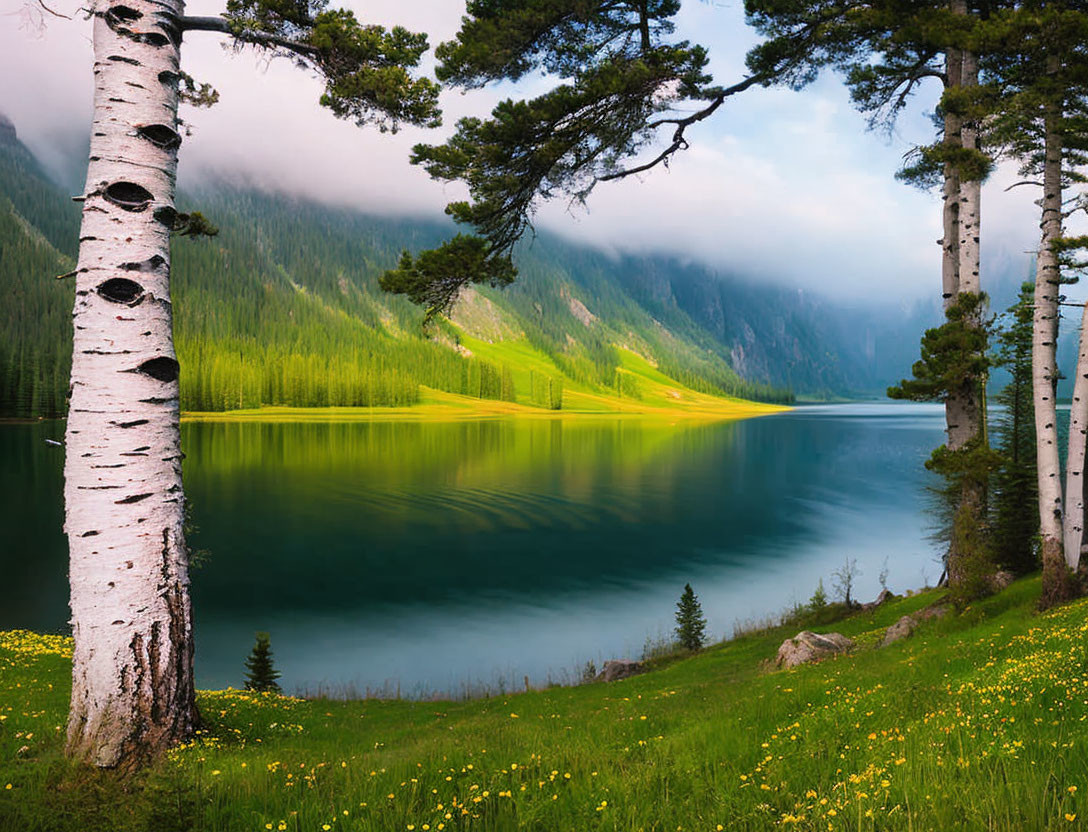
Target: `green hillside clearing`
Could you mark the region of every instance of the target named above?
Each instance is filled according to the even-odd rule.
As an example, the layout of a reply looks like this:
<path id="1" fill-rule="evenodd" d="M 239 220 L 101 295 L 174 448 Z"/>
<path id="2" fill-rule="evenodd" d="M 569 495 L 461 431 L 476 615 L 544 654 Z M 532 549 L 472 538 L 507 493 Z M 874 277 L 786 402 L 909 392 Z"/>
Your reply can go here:
<path id="1" fill-rule="evenodd" d="M 913 638 L 886 648 L 874 648 L 886 626 L 935 600 L 935 591 L 906 598 L 826 627 L 856 637 L 861 647 L 852 655 L 791 671 L 770 671 L 764 664 L 791 629 L 749 635 L 623 682 L 536 691 L 465 702 L 303 700 L 229 690 L 199 694 L 205 731 L 134 779 L 71 769 L 60 756 L 69 683 L 69 640 L 20 632 L 0 634 L 0 828 L 7 830 L 276 830 L 280 832 L 502 830 L 737 830 L 781 827 L 808 830 L 1054 830 L 1079 828 L 1088 810 L 1088 650 L 1088 600 L 1037 617 L 1032 611 L 1039 580 L 1030 578 L 959 615 L 923 625 Z"/>

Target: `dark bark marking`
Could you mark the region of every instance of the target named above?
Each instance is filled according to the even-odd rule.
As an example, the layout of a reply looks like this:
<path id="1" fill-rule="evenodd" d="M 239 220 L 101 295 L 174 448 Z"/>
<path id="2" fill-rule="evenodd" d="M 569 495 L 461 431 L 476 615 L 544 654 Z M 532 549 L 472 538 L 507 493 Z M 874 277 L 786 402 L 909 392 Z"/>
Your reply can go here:
<path id="1" fill-rule="evenodd" d="M 111 278 L 98 285 L 96 290 L 101 297 L 108 301 L 132 306 L 137 304 L 143 298 L 144 288 L 138 283 L 126 278 Z M 130 264 L 126 264 L 121 268 L 127 268 Z"/>
<path id="2" fill-rule="evenodd" d="M 110 184 L 105 190 L 103 194 L 106 200 L 127 211 L 138 212 L 145 210 L 153 199 L 152 193 L 139 184 L 123 181 Z"/>
<path id="3" fill-rule="evenodd" d="M 178 215 L 177 211 L 173 208 L 169 206 L 163 206 L 154 210 L 153 218 L 161 224 L 172 230 L 176 224 Z"/>
<path id="4" fill-rule="evenodd" d="M 148 273 L 156 271 L 166 264 L 166 259 L 159 254 L 155 254 L 146 260 L 129 262 L 121 264 L 120 269 L 127 271 L 135 271 L 143 273 Z"/>
<path id="5" fill-rule="evenodd" d="M 107 60 L 116 62 L 120 62 L 135 66 L 140 66 L 141 62 L 135 59 L 125 56 L 113 55 L 115 56 L 109 56 Z"/>
<path id="6" fill-rule="evenodd" d="M 106 14 L 118 22 L 131 22 L 139 19 L 143 17 L 143 13 L 131 7 L 122 4 L 118 4 L 109 8 Z"/>
<path id="7" fill-rule="evenodd" d="M 177 400 L 177 397 L 153 397 L 139 400 L 140 403 L 154 404 L 159 405 L 166 404 Z"/>
<path id="8" fill-rule="evenodd" d="M 161 549 L 160 574 L 162 584 L 160 588 L 165 588 L 169 582 L 170 576 L 169 539 L 169 528 L 164 528 L 162 535 L 163 541 Z"/>
<path id="9" fill-rule="evenodd" d="M 175 359 L 164 356 L 150 359 L 140 364 L 136 371 L 144 374 L 162 382 L 175 382 L 178 378 L 180 367 Z"/>
<path id="10" fill-rule="evenodd" d="M 96 536 L 100 533 L 96 530 L 92 530 L 84 533 L 80 536 L 85 538 L 88 537 Z"/>
<path id="11" fill-rule="evenodd" d="M 155 13 L 156 22 L 153 24 L 164 33 L 175 46 L 181 46 L 182 30 L 177 16 L 171 12 L 160 11 Z"/>
<path id="12" fill-rule="evenodd" d="M 137 127 L 137 134 L 162 149 L 174 149 L 181 145 L 181 137 L 174 129 L 164 124 L 150 124 Z"/>
<path id="13" fill-rule="evenodd" d="M 148 666 L 150 678 L 149 716 L 152 724 L 157 726 L 162 722 L 163 714 L 163 704 L 162 699 L 163 687 L 162 682 L 160 642 L 161 636 L 161 623 L 156 621 L 151 624 L 151 631 L 148 646 Z"/>
<path id="14" fill-rule="evenodd" d="M 116 504 L 120 505 L 127 504 L 133 504 L 139 502 L 152 496 L 152 493 L 145 493 L 141 494 L 133 495 L 114 502 Z"/>
<path id="15" fill-rule="evenodd" d="M 115 425 L 122 428 L 130 428 L 150 423 L 148 419 L 141 419 L 127 422 L 114 422 Z"/>

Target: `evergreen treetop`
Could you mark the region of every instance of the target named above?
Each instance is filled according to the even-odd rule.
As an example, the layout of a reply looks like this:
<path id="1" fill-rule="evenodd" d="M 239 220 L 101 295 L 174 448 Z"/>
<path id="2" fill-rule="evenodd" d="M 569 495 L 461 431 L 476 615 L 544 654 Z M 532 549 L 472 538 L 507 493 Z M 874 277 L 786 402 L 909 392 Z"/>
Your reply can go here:
<path id="1" fill-rule="evenodd" d="M 260 692 L 282 692 L 276 680 L 280 677 L 280 673 L 274 668 L 270 643 L 270 635 L 266 632 L 258 632 L 251 652 L 245 663 L 247 671 L 245 685 L 245 689 Z"/>
<path id="2" fill-rule="evenodd" d="M 689 582 L 685 587 L 677 606 L 675 615 L 676 625 L 675 632 L 680 643 L 684 648 L 692 651 L 701 649 L 705 643 L 705 632 L 707 623 L 702 611 L 700 603 Z"/>

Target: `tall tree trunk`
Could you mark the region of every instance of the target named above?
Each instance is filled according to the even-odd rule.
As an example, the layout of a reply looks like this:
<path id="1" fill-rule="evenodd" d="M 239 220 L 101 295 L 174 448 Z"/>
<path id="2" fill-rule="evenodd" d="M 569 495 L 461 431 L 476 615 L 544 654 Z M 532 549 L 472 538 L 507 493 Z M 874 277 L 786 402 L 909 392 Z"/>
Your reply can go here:
<path id="1" fill-rule="evenodd" d="M 981 178 L 965 178 L 961 176 L 959 199 L 958 222 L 959 292 L 980 293 L 980 234 Z M 960 83 L 963 88 L 977 88 L 979 73 L 977 54 L 969 50 L 962 50 Z M 961 118 L 960 143 L 965 150 L 978 151 L 978 133 L 977 124 L 972 118 Z"/>
<path id="2" fill-rule="evenodd" d="M 957 234 L 956 257 L 957 297 L 964 294 L 979 295 L 981 291 L 980 278 L 980 234 L 981 180 L 957 170 L 958 202 L 953 227 L 948 230 Z M 973 376 L 965 380 L 962 388 L 949 394 L 946 414 L 949 431 L 948 449 L 962 450 L 970 442 L 985 437 L 985 415 L 982 378 Z M 984 522 L 987 500 L 985 483 L 973 476 L 964 476 L 957 516 L 956 528 L 966 533 L 975 532 Z M 963 558 L 978 557 L 978 551 L 961 551 L 978 547 L 964 547 L 959 534 L 954 533 L 948 556 L 947 572 L 949 584 L 954 586 L 967 578 L 968 572 L 978 567 L 965 564 Z M 976 54 L 966 49 L 959 52 L 959 84 L 962 88 L 977 87 L 979 70 Z M 956 114 L 954 123 L 959 129 L 958 141 L 961 148 L 978 151 L 978 125 L 971 119 Z M 965 322 L 977 328 L 982 326 L 980 309 Z M 955 13 L 966 14 L 966 3 L 958 2 L 952 5 Z"/>
<path id="3" fill-rule="evenodd" d="M 1057 255 L 1051 244 L 1062 235 L 1062 142 L 1059 130 L 1061 110 L 1058 104 L 1048 104 L 1045 113 L 1045 154 L 1040 247 L 1037 260 L 1033 325 L 1033 395 L 1035 408 L 1040 524 L 1042 542 L 1043 584 L 1041 606 L 1045 607 L 1066 600 L 1072 593 L 1071 575 L 1063 554 L 1063 500 L 1057 432 L 1056 389 L 1058 374 L 1056 355 L 1059 315 L 1060 272 Z M 1048 58 L 1048 71 L 1057 72 L 1058 57 Z"/>
<path id="4" fill-rule="evenodd" d="M 959 248 L 960 234 L 959 230 L 960 188 L 958 170 L 950 161 L 943 165 L 943 187 L 942 192 L 943 212 L 942 263 L 942 300 L 946 310 L 954 303 L 959 291 L 959 269 L 960 265 Z M 950 47 L 945 52 L 946 87 L 953 90 L 961 85 L 962 75 L 962 54 L 960 50 Z M 943 143 L 946 148 L 953 149 L 961 146 L 961 119 L 957 114 L 945 111 L 943 122 Z"/>
<path id="5" fill-rule="evenodd" d="M 129 767 L 191 733 L 197 720 L 192 669 L 192 641 L 179 427 L 178 366 L 173 345 L 169 280 L 170 232 L 175 220 L 174 195 L 178 144 L 177 121 L 181 0 L 124 0 L 125 5 L 98 6 L 94 22 L 94 118 L 81 232 L 74 317 L 74 342 L 65 465 L 66 532 L 69 540 L 72 626 L 75 642 L 67 751 L 74 758 L 104 767 Z"/>
<path id="6" fill-rule="evenodd" d="M 1067 450 L 1065 492 L 1065 511 L 1063 519 L 1063 545 L 1066 564 L 1075 572 L 1079 566 L 1085 516 L 1085 460 L 1088 443 L 1088 304 L 1082 314 L 1078 356 L 1071 407 Z"/>
<path id="7" fill-rule="evenodd" d="M 942 295 L 945 311 L 954 304 L 959 294 L 964 291 L 962 273 L 964 260 L 961 250 L 961 216 L 963 184 L 956 164 L 946 162 L 944 166 L 942 264 Z M 957 450 L 973 437 L 977 429 L 977 403 L 967 389 L 949 391 L 945 404 L 947 447 L 951 450 Z M 954 150 L 963 146 L 963 121 L 959 114 L 947 110 L 944 115 L 943 142 L 947 149 Z M 949 89 L 960 88 L 963 82 L 964 54 L 962 50 L 950 47 L 946 51 L 946 84 Z M 950 7 L 954 14 L 966 14 L 966 3 L 962 0 L 953 0 Z"/>

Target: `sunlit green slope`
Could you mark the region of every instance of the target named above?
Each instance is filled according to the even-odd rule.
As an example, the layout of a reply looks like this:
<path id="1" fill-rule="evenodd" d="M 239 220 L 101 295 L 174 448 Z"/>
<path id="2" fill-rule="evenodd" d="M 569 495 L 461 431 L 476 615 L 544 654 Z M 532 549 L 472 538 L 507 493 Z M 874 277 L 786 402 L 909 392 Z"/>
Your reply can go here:
<path id="1" fill-rule="evenodd" d="M 441 394 L 555 410 L 565 407 L 565 389 L 602 397 L 638 398 L 622 356 L 623 348 L 635 349 L 670 374 L 676 386 L 717 395 L 783 399 L 786 393 L 741 378 L 731 369 L 723 346 L 710 350 L 689 333 L 667 331 L 617 287 L 592 298 L 577 282 L 578 275 L 593 271 L 592 259 L 572 248 L 525 251 L 523 280 L 513 292 L 471 291 L 450 320 L 424 332 L 419 309 L 378 289 L 377 278 L 403 250 L 432 244 L 448 231 L 442 225 L 381 219 L 260 194 L 220 188 L 189 196 L 222 230 L 213 240 L 177 240 L 173 248 L 175 335 L 182 370 L 182 405 L 188 411 L 220 411 L 268 407 L 409 407 Z M 0 136 L 0 285 L 9 301 L 0 314 L 0 416 L 56 415 L 63 412 L 70 350 L 71 280 L 53 280 L 71 268 L 78 225 L 78 207 L 52 182 L 24 146 L 5 133 Z M 539 368 L 531 379 L 517 362 L 524 360 Z M 470 349 L 475 341 L 491 341 L 491 349 Z M 578 295 L 595 305 L 592 313 Z"/>

